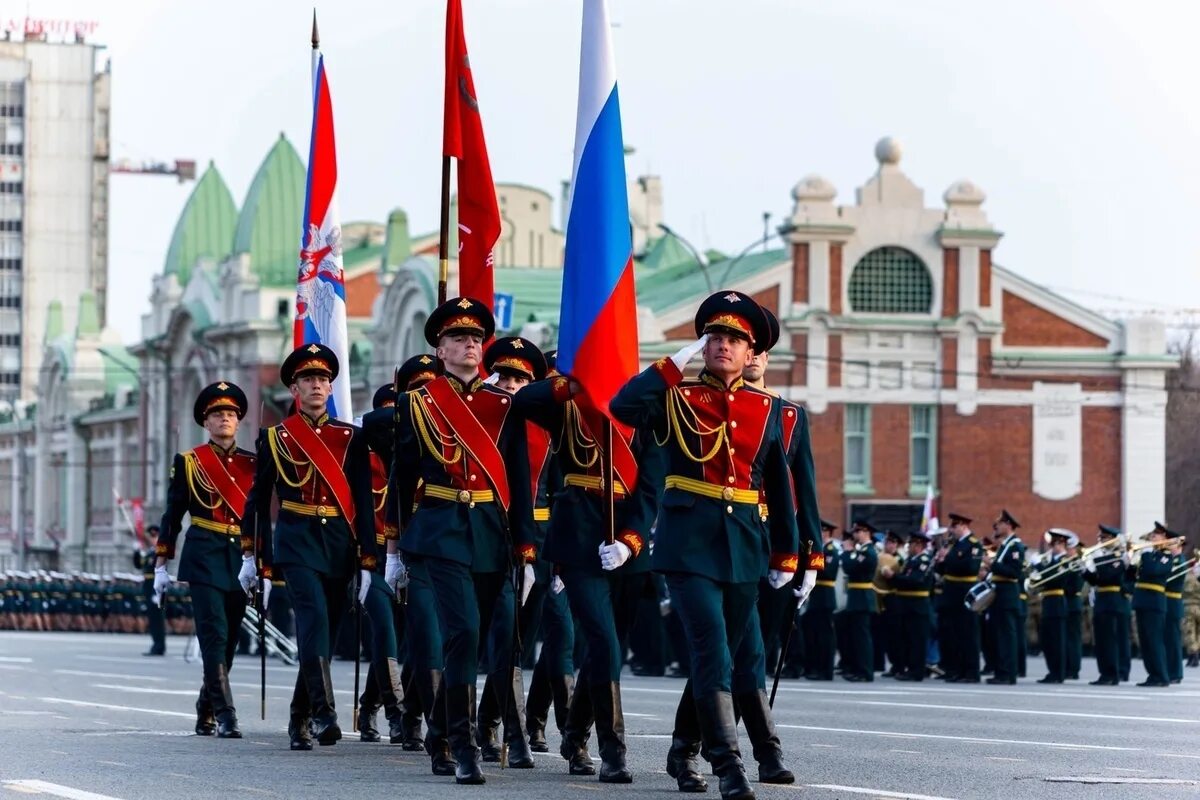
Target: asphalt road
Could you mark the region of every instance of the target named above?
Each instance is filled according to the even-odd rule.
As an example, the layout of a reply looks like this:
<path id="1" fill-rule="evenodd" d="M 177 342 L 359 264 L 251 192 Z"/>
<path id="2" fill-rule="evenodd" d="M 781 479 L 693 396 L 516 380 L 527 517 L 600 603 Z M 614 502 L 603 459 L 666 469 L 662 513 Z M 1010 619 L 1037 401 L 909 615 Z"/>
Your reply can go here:
<path id="1" fill-rule="evenodd" d="M 97 634 L 0 633 L 0 798 L 39 795 L 81 800 L 191 798 L 434 798 L 485 795 L 536 800 L 594 799 L 597 791 L 629 797 L 671 798 L 678 793 L 663 768 L 681 680 L 626 677 L 622 684 L 633 785 L 611 787 L 567 775 L 565 763 L 555 755 L 539 755 L 535 771 L 514 771 L 486 765 L 487 786 L 466 788 L 430 774 L 426 756 L 384 744 L 363 744 L 353 738 L 307 753 L 289 752 L 285 728 L 294 669 L 269 663 L 267 721 L 259 720 L 257 660 L 236 663 L 231 676 L 246 739 L 225 741 L 191 735 L 200 668 L 181 659 L 182 639 L 171 638 L 166 658 L 142 658 L 146 637 Z M 1095 662 L 1085 662 L 1083 680 L 1062 686 L 1039 687 L 1040 660 L 1030 659 L 1031 677 L 1012 687 L 905 684 L 880 679 L 871 684 L 783 682 L 775 714 L 788 761 L 799 778 L 795 787 L 756 786 L 760 798 L 856 799 L 861 798 L 1071 798 L 1200 798 L 1200 670 L 1186 670 L 1184 684 L 1166 689 L 1087 687 Z M 353 665 L 338 661 L 333 675 L 344 728 L 349 729 Z M 757 775 L 744 736 L 742 742 L 752 780 Z M 707 796 L 718 796 L 714 779 Z"/>

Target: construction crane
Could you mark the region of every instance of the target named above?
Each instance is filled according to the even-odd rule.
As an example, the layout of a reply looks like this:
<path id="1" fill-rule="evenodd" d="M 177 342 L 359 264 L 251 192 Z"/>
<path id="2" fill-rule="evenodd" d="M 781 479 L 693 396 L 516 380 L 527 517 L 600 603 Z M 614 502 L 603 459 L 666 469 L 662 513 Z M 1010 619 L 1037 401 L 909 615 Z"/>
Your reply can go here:
<path id="1" fill-rule="evenodd" d="M 113 162 L 110 166 L 110 172 L 118 174 L 153 175 L 173 175 L 177 177 L 179 183 L 195 180 L 196 172 L 196 162 L 192 160 L 176 160 L 172 162 L 152 161 L 135 161 L 131 159 L 120 159 Z"/>

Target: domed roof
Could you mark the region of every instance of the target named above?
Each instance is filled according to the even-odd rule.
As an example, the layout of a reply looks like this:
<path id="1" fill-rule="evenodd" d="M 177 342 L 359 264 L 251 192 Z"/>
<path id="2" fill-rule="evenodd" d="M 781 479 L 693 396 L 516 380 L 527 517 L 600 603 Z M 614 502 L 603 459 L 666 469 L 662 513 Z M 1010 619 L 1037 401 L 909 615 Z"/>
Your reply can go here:
<path id="1" fill-rule="evenodd" d="M 978 205 L 983 203 L 986 199 L 986 194 L 979 186 L 966 179 L 960 179 L 947 188 L 943 196 L 944 201 L 948 204 L 967 204 Z"/>
<path id="2" fill-rule="evenodd" d="M 229 189 L 211 161 L 188 199 L 174 229 L 164 264 L 163 274 L 176 274 L 181 284 L 186 284 L 196 261 L 201 258 L 221 259 L 228 254 L 237 218 L 237 210 Z"/>
<path id="3" fill-rule="evenodd" d="M 899 163 L 902 153 L 900 143 L 893 138 L 888 136 L 879 140 L 875 147 L 875 156 L 877 160 L 881 165 L 888 164 L 895 165 Z"/>
<path id="4" fill-rule="evenodd" d="M 296 279 L 304 200 L 306 171 L 294 147 L 282 133 L 257 171 L 248 191 L 237 221 L 232 250 L 234 254 L 249 253 L 251 270 L 267 286 L 285 286 L 294 283 Z"/>
<path id="5" fill-rule="evenodd" d="M 810 174 L 801 179 L 793 188 L 792 193 L 793 200 L 798 202 L 812 200 L 830 201 L 836 197 L 836 188 L 827 179 L 815 174 Z"/>

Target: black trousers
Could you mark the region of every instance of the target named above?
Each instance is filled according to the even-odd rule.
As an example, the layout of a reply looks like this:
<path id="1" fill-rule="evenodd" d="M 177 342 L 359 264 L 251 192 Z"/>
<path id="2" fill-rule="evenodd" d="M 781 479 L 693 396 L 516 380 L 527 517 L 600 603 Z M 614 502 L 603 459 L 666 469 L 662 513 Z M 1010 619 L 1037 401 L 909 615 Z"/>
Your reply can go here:
<path id="1" fill-rule="evenodd" d="M 848 646 L 846 670 L 846 674 L 856 674 L 868 680 L 873 680 L 874 652 L 871 624 L 873 613 L 866 611 L 845 611 L 847 630 L 847 642 Z"/>
<path id="2" fill-rule="evenodd" d="M 192 583 L 190 586 L 195 628 L 203 663 L 209 669 L 222 663 L 228 668 L 232 666 L 247 602 L 246 594 L 239 589 L 226 592 L 209 585 Z"/>
<path id="3" fill-rule="evenodd" d="M 990 612 L 992 616 L 995 652 L 993 664 L 995 676 L 1000 679 L 1014 679 L 1018 676 L 1019 637 L 1023 637 L 1024 632 L 1021 626 L 1020 614 L 1018 608 L 1006 608 L 997 610 L 993 608 Z"/>
<path id="4" fill-rule="evenodd" d="M 1093 613 L 1093 644 L 1100 678 L 1107 680 L 1118 680 L 1121 675 L 1118 644 L 1117 640 L 1124 617 L 1118 613 L 1105 611 Z"/>
<path id="5" fill-rule="evenodd" d="M 831 679 L 834 673 L 835 639 L 832 609 L 813 609 L 809 608 L 800 618 L 805 644 L 805 673 Z"/>
<path id="6" fill-rule="evenodd" d="M 1050 617 L 1042 616 L 1039 633 L 1043 652 L 1047 665 L 1047 677 L 1062 680 L 1065 676 L 1067 662 L 1065 649 L 1066 633 L 1066 617 Z"/>
<path id="7" fill-rule="evenodd" d="M 896 665 L 899 669 L 906 671 L 915 676 L 924 679 L 926 658 L 931 631 L 932 619 L 927 611 L 916 611 L 909 613 L 905 613 L 899 616 L 901 627 L 900 639 L 903 644 L 900 654 L 901 661 Z"/>

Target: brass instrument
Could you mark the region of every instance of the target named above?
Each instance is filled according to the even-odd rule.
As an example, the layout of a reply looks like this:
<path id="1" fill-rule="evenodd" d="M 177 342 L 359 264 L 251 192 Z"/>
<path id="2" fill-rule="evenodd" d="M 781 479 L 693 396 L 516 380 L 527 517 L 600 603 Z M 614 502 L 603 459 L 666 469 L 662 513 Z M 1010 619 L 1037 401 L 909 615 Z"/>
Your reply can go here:
<path id="1" fill-rule="evenodd" d="M 1081 570 L 1085 561 L 1094 553 L 1112 548 L 1119 544 L 1119 539 L 1114 538 L 1085 548 L 1073 555 L 1067 556 L 1059 561 L 1052 564 L 1043 572 L 1039 573 L 1037 579 L 1029 583 L 1028 590 L 1034 591 L 1040 588 L 1046 583 L 1066 572 Z"/>
<path id="2" fill-rule="evenodd" d="M 1168 577 L 1167 582 L 1177 579 L 1187 574 L 1197 562 L 1200 555 L 1200 547 L 1193 551 L 1196 555 L 1177 566 Z"/>

